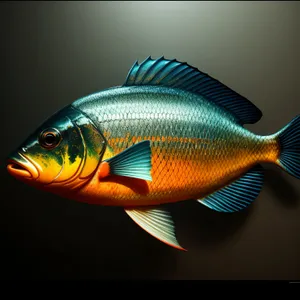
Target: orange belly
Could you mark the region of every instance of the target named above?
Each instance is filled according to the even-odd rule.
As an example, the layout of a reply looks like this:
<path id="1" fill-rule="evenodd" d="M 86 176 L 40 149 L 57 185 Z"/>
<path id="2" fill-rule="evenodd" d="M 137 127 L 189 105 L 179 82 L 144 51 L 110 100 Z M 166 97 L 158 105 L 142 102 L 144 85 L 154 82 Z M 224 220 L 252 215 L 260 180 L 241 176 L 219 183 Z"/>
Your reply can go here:
<path id="1" fill-rule="evenodd" d="M 89 203 L 113 206 L 138 206 L 153 205 L 195 199 L 199 199 L 212 192 L 222 187 L 240 176 L 256 163 L 264 158 L 268 152 L 264 151 L 265 146 L 262 142 L 260 151 L 254 153 L 252 145 L 238 149 L 229 148 L 224 145 L 218 146 L 219 151 L 214 149 L 212 144 L 204 149 L 200 147 L 196 147 L 197 143 L 189 143 L 189 147 L 184 147 L 152 146 L 152 181 L 147 181 L 138 179 L 114 176 L 100 179 L 97 171 L 91 181 L 79 191 L 78 199 Z M 111 157 L 114 153 L 123 151 L 125 149 L 118 149 L 118 151 L 108 152 L 105 153 L 104 159 Z"/>

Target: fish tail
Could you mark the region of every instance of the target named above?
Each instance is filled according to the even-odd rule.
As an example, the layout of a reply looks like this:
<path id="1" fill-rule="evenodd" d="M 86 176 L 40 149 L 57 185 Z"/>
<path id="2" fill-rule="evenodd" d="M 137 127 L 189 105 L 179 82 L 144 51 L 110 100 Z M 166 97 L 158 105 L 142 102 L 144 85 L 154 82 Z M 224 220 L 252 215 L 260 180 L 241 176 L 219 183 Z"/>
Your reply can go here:
<path id="1" fill-rule="evenodd" d="M 299 179 L 300 179 L 300 115 L 298 115 L 289 123 L 278 132 L 275 135 L 277 141 L 279 145 L 279 154 L 276 163 L 283 169 L 291 175 Z"/>

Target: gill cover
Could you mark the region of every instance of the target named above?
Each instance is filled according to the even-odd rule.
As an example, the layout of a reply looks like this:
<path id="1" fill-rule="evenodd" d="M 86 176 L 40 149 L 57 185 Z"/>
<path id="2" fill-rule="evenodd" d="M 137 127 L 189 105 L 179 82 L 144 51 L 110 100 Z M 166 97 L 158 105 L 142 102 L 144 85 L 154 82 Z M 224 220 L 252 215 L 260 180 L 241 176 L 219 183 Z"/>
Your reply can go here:
<path id="1" fill-rule="evenodd" d="M 57 183 L 66 183 L 73 182 L 77 179 L 81 181 L 90 177 L 96 169 L 104 152 L 106 143 L 104 138 L 90 119 L 79 110 L 71 106 L 67 106 L 55 114 L 51 117 L 37 129 L 21 147 L 23 155 L 34 164 L 38 171 L 39 175 L 37 181 L 44 184 Z M 47 142 L 48 137 L 52 135 L 52 141 L 55 142 L 54 147 L 51 147 L 51 139 Z"/>

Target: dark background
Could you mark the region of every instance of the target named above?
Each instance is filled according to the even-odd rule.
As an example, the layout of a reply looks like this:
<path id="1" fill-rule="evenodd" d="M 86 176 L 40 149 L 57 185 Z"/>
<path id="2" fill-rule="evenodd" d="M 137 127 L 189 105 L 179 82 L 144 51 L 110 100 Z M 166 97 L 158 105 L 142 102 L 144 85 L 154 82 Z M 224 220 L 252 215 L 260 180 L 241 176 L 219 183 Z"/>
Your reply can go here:
<path id="1" fill-rule="evenodd" d="M 16 147 L 47 117 L 65 105 L 80 97 L 102 89 L 123 83 L 129 69 L 136 59 L 144 60 L 147 56 L 173 58 L 187 62 L 223 82 L 252 101 L 263 111 L 264 115 L 259 123 L 248 127 L 256 133 L 267 134 L 277 131 L 300 112 L 300 33 L 300 3 L 294 2 L 152 2 L 34 2 L 12 3 L 2 2 L 0 8 L 1 52 L 1 197 L 0 206 L 1 256 L 1 278 L 47 278 L 92 279 L 97 278 L 216 279 L 300 279 L 300 182 L 274 166 L 266 166 L 266 180 L 261 194 L 249 209 L 241 213 L 229 215 L 216 213 L 195 202 L 178 203 L 170 207 L 177 225 L 178 240 L 189 252 L 181 252 L 165 245 L 153 238 L 141 229 L 119 208 L 99 207 L 73 202 L 29 187 L 9 176 L 5 168 L 5 157 Z"/>

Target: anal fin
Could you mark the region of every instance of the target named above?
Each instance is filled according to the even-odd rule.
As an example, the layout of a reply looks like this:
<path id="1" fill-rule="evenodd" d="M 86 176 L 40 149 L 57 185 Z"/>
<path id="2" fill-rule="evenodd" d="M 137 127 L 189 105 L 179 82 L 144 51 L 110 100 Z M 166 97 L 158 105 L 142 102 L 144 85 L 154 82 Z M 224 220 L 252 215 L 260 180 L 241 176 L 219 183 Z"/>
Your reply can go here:
<path id="1" fill-rule="evenodd" d="M 208 196 L 204 198 L 197 201 L 211 209 L 221 212 L 236 212 L 244 209 L 250 205 L 258 196 L 261 190 L 264 180 L 264 174 L 263 169 L 259 164 L 250 170 L 243 176 L 234 182 L 220 190 L 215 192 Z"/>
<path id="2" fill-rule="evenodd" d="M 181 247 L 177 240 L 175 233 L 175 228 L 174 223 L 171 216 L 169 212 L 160 207 L 141 207 L 137 208 L 125 208 L 125 211 L 133 220 L 136 223 L 143 229 L 151 235 L 159 240 L 164 243 L 177 249 L 187 251 L 182 247 Z"/>

